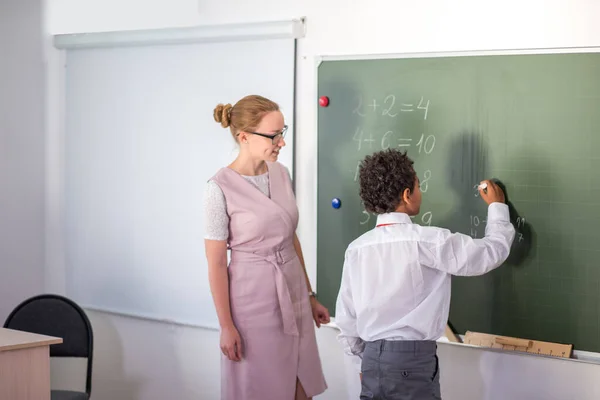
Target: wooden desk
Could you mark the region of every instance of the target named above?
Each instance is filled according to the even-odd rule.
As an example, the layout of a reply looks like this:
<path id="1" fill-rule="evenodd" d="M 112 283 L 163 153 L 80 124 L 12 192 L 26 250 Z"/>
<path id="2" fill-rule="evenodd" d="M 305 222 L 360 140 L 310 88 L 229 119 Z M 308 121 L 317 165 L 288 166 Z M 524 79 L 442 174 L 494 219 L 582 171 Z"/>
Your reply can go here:
<path id="1" fill-rule="evenodd" d="M 50 370 L 49 345 L 62 343 L 62 339 L 54 337 L 8 329 L 0 328 L 0 399 L 23 400 L 50 400 L 51 395 L 50 388 Z"/>

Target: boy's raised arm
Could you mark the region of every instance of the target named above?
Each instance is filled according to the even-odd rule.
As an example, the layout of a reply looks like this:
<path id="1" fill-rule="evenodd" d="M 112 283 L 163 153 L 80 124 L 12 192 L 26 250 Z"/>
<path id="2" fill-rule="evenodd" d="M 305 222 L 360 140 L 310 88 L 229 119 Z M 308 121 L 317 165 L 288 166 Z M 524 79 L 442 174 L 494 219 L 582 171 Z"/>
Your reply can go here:
<path id="1" fill-rule="evenodd" d="M 469 276 L 482 275 L 501 265 L 508 257 L 515 234 L 515 229 L 510 220 L 508 207 L 504 202 L 504 195 L 501 188 L 491 181 L 487 181 L 487 192 L 480 191 L 482 197 L 488 204 L 488 214 L 484 238 L 476 239 L 462 233 L 453 233 L 445 229 L 431 230 L 432 237 L 419 243 L 419 255 L 421 264 L 436 269 L 441 270 L 453 275 Z"/>

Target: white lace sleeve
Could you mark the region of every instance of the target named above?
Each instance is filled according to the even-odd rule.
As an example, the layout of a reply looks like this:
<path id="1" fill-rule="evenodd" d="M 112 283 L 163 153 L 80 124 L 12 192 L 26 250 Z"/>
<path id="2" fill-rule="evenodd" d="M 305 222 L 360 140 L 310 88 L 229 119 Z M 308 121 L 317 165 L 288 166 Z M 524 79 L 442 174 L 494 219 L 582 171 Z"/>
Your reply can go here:
<path id="1" fill-rule="evenodd" d="M 204 194 L 204 208 L 205 230 L 204 238 L 210 240 L 227 240 L 229 235 L 229 219 L 226 208 L 226 201 L 223 192 L 216 182 L 212 181 L 206 183 Z"/>

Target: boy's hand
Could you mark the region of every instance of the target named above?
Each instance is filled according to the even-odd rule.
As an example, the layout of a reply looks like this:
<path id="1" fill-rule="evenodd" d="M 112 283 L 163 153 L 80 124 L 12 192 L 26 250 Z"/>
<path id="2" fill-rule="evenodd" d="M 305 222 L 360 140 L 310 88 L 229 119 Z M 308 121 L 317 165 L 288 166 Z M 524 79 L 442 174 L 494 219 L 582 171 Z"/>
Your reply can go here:
<path id="1" fill-rule="evenodd" d="M 488 205 L 496 202 L 505 203 L 505 196 L 503 191 L 497 184 L 490 180 L 485 180 L 480 183 L 479 192 L 481 197 Z"/>

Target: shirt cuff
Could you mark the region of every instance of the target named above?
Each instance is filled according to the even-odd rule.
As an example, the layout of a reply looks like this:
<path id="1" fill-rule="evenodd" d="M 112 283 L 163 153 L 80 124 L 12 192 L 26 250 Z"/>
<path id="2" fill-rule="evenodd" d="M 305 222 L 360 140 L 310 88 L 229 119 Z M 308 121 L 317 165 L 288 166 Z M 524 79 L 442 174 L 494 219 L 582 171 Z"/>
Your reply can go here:
<path id="1" fill-rule="evenodd" d="M 509 208 L 507 204 L 498 202 L 493 202 L 495 203 L 490 204 L 488 208 L 488 216 L 487 221 L 488 223 L 501 222 L 510 222 Z"/>

